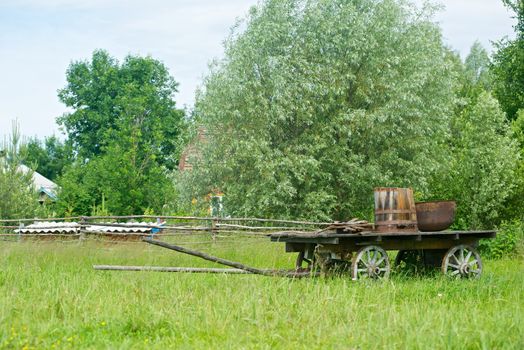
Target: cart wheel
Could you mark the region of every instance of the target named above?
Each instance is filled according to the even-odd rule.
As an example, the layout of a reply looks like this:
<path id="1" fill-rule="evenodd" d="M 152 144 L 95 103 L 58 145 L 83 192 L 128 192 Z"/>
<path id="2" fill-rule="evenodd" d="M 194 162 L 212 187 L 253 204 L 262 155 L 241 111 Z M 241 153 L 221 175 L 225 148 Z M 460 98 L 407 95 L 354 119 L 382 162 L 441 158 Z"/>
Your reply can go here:
<path id="1" fill-rule="evenodd" d="M 448 276 L 458 278 L 479 278 L 482 272 L 482 264 L 480 256 L 476 249 L 470 246 L 464 245 L 458 245 L 448 250 L 443 259 L 442 264 L 442 272 Z"/>
<path id="2" fill-rule="evenodd" d="M 306 252 L 302 251 L 298 253 L 296 261 L 295 266 L 296 271 L 305 271 L 310 269 L 311 267 L 312 261 L 308 259 L 305 258 L 305 253 Z M 304 262 L 308 265 L 305 267 L 303 267 L 303 264 Z"/>
<path id="3" fill-rule="evenodd" d="M 351 270 L 352 279 L 354 280 L 370 278 L 371 279 L 384 279 L 389 277 L 390 271 L 390 265 L 388 256 L 385 250 L 380 247 L 371 245 L 360 249 L 357 253 L 352 263 Z"/>

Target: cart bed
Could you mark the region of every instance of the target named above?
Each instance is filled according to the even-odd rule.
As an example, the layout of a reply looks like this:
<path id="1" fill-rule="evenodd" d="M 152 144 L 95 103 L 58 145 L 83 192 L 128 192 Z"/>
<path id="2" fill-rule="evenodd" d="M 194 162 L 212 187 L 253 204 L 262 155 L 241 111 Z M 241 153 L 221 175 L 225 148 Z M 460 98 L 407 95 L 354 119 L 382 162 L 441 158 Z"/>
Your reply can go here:
<path id="1" fill-rule="evenodd" d="M 387 250 L 426 249 L 447 249 L 458 244 L 477 245 L 478 241 L 483 238 L 494 238 L 497 231 L 489 230 L 484 231 L 449 231 L 427 232 L 390 232 L 386 233 L 380 232 L 368 231 L 357 233 L 340 233 L 336 232 L 306 233 L 284 232 L 270 235 L 271 242 L 286 242 L 286 252 L 302 252 L 307 244 L 316 244 L 329 245 L 332 249 L 336 251 L 338 246 L 345 251 L 349 250 L 356 251 L 360 246 L 372 244 L 380 246 Z"/>

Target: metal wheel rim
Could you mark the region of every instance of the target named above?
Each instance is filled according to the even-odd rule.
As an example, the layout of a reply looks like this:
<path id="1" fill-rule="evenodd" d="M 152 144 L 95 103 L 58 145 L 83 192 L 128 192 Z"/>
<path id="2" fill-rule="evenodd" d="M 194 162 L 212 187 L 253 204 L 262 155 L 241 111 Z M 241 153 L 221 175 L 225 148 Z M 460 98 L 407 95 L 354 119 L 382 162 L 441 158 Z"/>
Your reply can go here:
<path id="1" fill-rule="evenodd" d="M 447 276 L 455 278 L 479 278 L 482 272 L 482 262 L 479 254 L 475 248 L 465 245 L 460 245 L 451 248 L 444 256 L 442 264 L 442 272 Z"/>
<path id="2" fill-rule="evenodd" d="M 366 246 L 358 251 L 353 261 L 351 269 L 353 280 L 368 279 L 385 279 L 389 277 L 390 271 L 390 264 L 388 256 L 385 250 L 377 246 Z"/>

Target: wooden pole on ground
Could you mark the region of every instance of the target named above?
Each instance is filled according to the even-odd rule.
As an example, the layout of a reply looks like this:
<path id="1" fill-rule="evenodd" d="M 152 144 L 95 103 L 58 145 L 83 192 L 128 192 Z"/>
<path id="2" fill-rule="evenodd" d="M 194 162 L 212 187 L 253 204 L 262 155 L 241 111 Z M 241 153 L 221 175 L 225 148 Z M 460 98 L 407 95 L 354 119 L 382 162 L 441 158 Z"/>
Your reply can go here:
<path id="1" fill-rule="evenodd" d="M 128 271 L 146 271 L 169 272 L 176 272 L 199 273 L 214 273 L 221 274 L 219 273 L 232 274 L 252 274 L 249 272 L 244 270 L 231 268 L 201 268 L 179 267 L 170 267 L 148 266 L 131 266 L 109 265 L 93 265 L 94 270 L 105 270 Z"/>

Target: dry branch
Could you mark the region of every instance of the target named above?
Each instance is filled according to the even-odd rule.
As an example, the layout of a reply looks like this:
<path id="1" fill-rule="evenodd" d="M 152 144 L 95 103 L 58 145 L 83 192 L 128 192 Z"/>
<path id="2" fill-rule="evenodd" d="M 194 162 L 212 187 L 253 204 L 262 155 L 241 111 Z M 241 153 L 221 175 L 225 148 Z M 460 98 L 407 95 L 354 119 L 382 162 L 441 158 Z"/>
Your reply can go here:
<path id="1" fill-rule="evenodd" d="M 373 225 L 367 221 L 354 218 L 354 219 L 344 222 L 337 222 L 337 221 L 333 223 L 327 227 L 318 231 L 319 234 L 323 232 L 330 231 L 341 231 L 347 233 L 357 233 L 365 231 L 372 229 Z"/>

